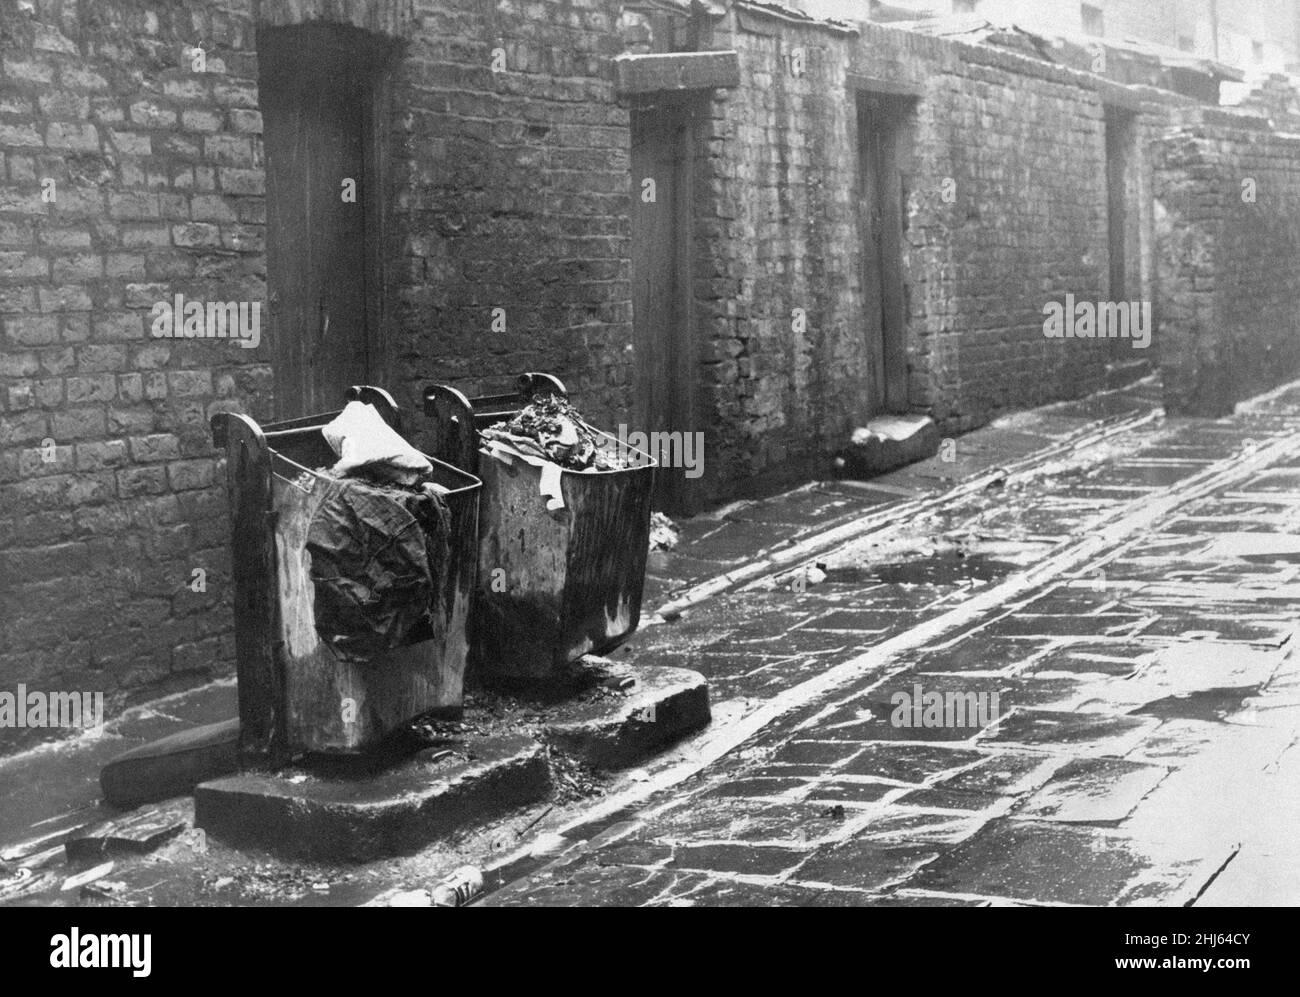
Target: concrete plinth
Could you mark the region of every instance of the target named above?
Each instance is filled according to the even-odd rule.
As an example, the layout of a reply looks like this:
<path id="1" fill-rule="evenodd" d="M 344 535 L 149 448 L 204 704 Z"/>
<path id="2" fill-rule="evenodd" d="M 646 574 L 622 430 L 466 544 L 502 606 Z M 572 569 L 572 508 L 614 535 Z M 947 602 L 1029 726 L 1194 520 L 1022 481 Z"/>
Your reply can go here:
<path id="1" fill-rule="evenodd" d="M 656 666 L 633 669 L 601 659 L 588 658 L 575 665 L 567 693 L 546 683 L 531 691 L 543 698 L 531 703 L 527 688 L 516 690 L 530 718 L 521 728 L 517 715 L 505 732 L 481 727 L 475 736 L 436 744 L 402 759 L 319 760 L 273 773 L 249 772 L 205 781 L 195 788 L 195 824 L 217 839 L 236 847 L 260 849 L 293 858 L 324 861 L 364 861 L 413 852 L 463 827 L 480 824 L 514 808 L 544 798 L 551 790 L 547 745 L 600 770 L 632 766 L 710 723 L 707 681 L 699 673 L 681 668 Z"/>
<path id="2" fill-rule="evenodd" d="M 545 732 L 551 742 L 596 768 L 617 769 L 633 765 L 665 747 L 707 726 L 711 718 L 707 682 L 699 673 L 686 669 L 650 665 L 626 673 L 635 683 L 622 698 L 600 700 L 563 707 L 546 723 Z M 616 679 L 623 673 L 612 671 L 610 676 Z"/>
<path id="3" fill-rule="evenodd" d="M 195 791 L 195 824 L 216 838 L 234 846 L 256 848 L 291 857 L 322 861 L 365 861 L 412 852 L 468 824 L 481 822 L 508 810 L 544 797 L 551 786 L 543 746 L 525 735 L 466 740 L 448 757 L 430 749 L 380 772 L 322 775 L 294 767 L 273 774 L 247 773 L 202 783 Z"/>

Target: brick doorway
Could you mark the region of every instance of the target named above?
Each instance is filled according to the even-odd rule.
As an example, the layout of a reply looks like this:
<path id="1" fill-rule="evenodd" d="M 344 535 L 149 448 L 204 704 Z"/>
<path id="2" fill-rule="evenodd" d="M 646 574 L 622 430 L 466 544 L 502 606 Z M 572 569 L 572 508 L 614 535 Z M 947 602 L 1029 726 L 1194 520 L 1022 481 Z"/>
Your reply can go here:
<path id="1" fill-rule="evenodd" d="M 694 431 L 696 360 L 693 326 L 691 279 L 692 187 L 696 101 L 689 97 L 662 97 L 634 108 L 631 118 L 632 218 L 632 288 L 635 366 L 635 429 L 648 433 L 690 433 Z M 662 467 L 656 474 L 654 508 L 680 513 L 694 511 L 698 492 L 693 486 L 702 479 L 687 479 L 680 467 Z"/>
<path id="2" fill-rule="evenodd" d="M 857 99 L 858 148 L 858 204 L 864 320 L 870 379 L 871 414 L 900 413 L 908 411 L 908 370 L 902 251 L 904 221 L 902 172 L 899 166 L 905 151 L 906 119 L 912 108 L 912 99 L 893 95 L 860 92 Z"/>
<path id="3" fill-rule="evenodd" d="M 360 29 L 324 23 L 258 29 L 259 90 L 264 122 L 267 189 L 267 277 L 276 418 L 294 418 L 339 407 L 346 386 L 372 381 L 382 373 L 379 333 L 382 289 L 379 192 L 382 165 L 376 131 L 384 94 L 383 75 L 389 47 Z"/>

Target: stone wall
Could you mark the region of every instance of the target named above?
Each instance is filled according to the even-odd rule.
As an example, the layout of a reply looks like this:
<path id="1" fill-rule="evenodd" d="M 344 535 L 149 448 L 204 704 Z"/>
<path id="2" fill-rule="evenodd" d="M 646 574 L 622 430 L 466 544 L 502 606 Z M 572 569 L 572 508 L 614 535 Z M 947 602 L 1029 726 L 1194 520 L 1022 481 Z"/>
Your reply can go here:
<path id="1" fill-rule="evenodd" d="M 1159 245 L 1158 308 L 1161 318 L 1166 406 L 1172 414 L 1219 415 L 1230 411 L 1234 403 L 1297 376 L 1300 363 L 1300 135 L 1273 132 L 1264 118 L 1209 109 L 1193 109 L 1156 144 L 1154 197 Z"/>
<path id="2" fill-rule="evenodd" d="M 270 371 L 258 354 L 228 341 L 151 338 L 151 306 L 179 294 L 196 300 L 253 301 L 263 298 L 263 198 L 258 101 L 249 4 L 186 5 L 158 2 L 5 3 L 0 9 L 0 327 L 0 689 L 106 690 L 112 708 L 135 696 L 164 692 L 230 670 L 233 654 L 226 586 L 228 536 L 218 467 L 206 421 L 217 406 L 264 412 Z M 24 733 L 5 730 L 0 744 Z"/>
<path id="3" fill-rule="evenodd" d="M 617 4 L 580 0 L 540 3 L 509 0 L 487 4 L 425 2 L 415 4 L 415 19 L 393 74 L 392 186 L 389 216 L 393 222 L 390 350 L 391 388 L 411 405 L 429 380 L 451 380 L 470 395 L 499 386 L 526 369 L 559 373 L 595 422 L 622 421 L 630 403 L 631 342 L 628 111 L 615 99 L 610 60 L 621 51 Z"/>
<path id="4" fill-rule="evenodd" d="M 714 99 L 709 126 L 711 201 L 699 206 L 713 252 L 696 294 L 714 410 L 706 413 L 716 494 L 727 495 L 744 476 L 794 477 L 824 466 L 825 454 L 882 404 L 868 389 L 865 308 L 860 282 L 855 91 L 875 87 L 908 89 L 913 99 L 900 166 L 906 199 L 903 265 L 908 347 L 908 408 L 932 415 L 947 435 L 968 431 L 1008 410 L 1088 393 L 1106 385 L 1108 365 L 1157 355 L 1099 340 L 1052 340 L 1043 336 L 1044 305 L 1072 293 L 1077 300 L 1104 301 L 1109 294 L 1105 107 L 1121 97 L 1133 123 L 1125 278 L 1130 299 L 1151 301 L 1150 139 L 1180 99 L 1153 90 L 1131 91 L 1086 74 L 985 45 L 961 44 L 865 23 L 851 30 L 796 19 L 763 6 L 740 4 L 715 37 L 716 46 L 740 50 L 743 84 Z M 791 329 L 791 308 L 805 308 L 809 328 L 802 336 Z M 790 71 L 796 49 L 804 65 L 801 75 Z"/>

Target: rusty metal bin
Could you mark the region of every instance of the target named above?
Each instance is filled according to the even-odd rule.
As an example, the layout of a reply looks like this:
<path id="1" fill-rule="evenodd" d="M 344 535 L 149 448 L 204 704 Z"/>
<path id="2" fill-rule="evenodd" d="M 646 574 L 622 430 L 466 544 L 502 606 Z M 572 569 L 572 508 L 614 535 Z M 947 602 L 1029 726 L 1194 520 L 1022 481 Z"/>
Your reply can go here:
<path id="1" fill-rule="evenodd" d="M 468 647 L 467 627 L 476 560 L 480 481 L 473 475 L 433 458 L 433 481 L 449 490 L 443 497 L 450 513 L 449 558 L 434 580 L 439 587 L 443 612 L 435 613 L 432 636 L 357 662 L 342 659 L 320 639 L 314 625 L 314 592 L 306 543 L 309 525 L 322 502 L 344 485 L 314 470 L 338 459 L 320 431 L 338 411 L 260 426 L 248 416 L 221 412 L 212 418 L 213 441 L 226 452 L 230 512 L 241 759 L 245 767 L 279 767 L 301 752 L 358 755 L 379 744 L 396 728 L 425 712 L 459 712 Z M 401 433 L 400 414 L 389 393 L 374 387 L 352 387 L 345 397 L 372 404 L 391 427 Z"/>
<path id="2" fill-rule="evenodd" d="M 478 573 L 470 631 L 472 666 L 492 675 L 542 679 L 586 653 L 604 653 L 620 645 L 638 626 L 648 550 L 654 459 L 640 451 L 626 448 L 635 466 L 613 471 L 561 471 L 559 484 L 565 508 L 551 513 L 540 491 L 541 469 L 520 459 L 509 463 L 481 452 L 479 431 L 510 418 L 539 393 L 567 394 L 562 383 L 548 374 L 523 374 L 513 392 L 470 399 L 450 385 L 432 385 L 424 391 L 424 408 L 431 421 L 423 442 L 427 451 L 483 480 L 479 535 Z"/>

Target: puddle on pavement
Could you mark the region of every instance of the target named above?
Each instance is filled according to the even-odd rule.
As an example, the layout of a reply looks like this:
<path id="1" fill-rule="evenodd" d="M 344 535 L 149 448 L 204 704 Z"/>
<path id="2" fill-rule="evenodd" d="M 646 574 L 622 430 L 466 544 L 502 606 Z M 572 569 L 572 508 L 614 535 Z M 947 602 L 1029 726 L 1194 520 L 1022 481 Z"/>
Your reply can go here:
<path id="1" fill-rule="evenodd" d="M 1262 686 L 1257 685 L 1248 687 L 1216 688 L 1195 691 L 1188 694 L 1166 696 L 1129 711 L 1130 715 L 1150 715 L 1165 719 L 1178 719 L 1223 722 L 1231 715 L 1245 709 L 1246 700 L 1259 695 Z"/>
<path id="2" fill-rule="evenodd" d="M 877 564 L 832 565 L 826 570 L 827 581 L 848 584 L 867 584 L 876 582 L 901 585 L 959 585 L 965 582 L 998 580 L 1041 559 L 1049 545 L 1005 541 L 1001 542 L 978 542 L 968 545 L 948 545 L 930 552 Z"/>

